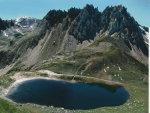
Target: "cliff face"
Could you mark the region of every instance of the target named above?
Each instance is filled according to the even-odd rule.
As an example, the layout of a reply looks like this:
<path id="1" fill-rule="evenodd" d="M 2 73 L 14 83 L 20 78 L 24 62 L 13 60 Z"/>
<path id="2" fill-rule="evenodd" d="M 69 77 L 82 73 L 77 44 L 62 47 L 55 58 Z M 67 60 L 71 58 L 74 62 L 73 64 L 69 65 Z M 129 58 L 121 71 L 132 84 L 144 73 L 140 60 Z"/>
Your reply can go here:
<path id="1" fill-rule="evenodd" d="M 101 13 L 97 10 L 99 9 L 94 8 L 93 6 L 87 5 L 74 20 L 71 24 L 69 31 L 69 34 L 75 37 L 75 39 L 76 39 L 81 43 L 85 40 L 94 40 L 94 39 L 96 35 L 96 33 L 98 33 L 100 31 L 101 27 L 100 20 L 101 22 Z"/>
<path id="2" fill-rule="evenodd" d="M 43 19 L 37 26 L 33 32 L 22 38 L 14 42 L 11 46 L 4 50 L 1 50 L 1 52 L 6 51 L 9 51 L 9 54 L 13 54 L 13 60 L 11 59 L 6 63 L 5 61 L 0 63 L 0 64 L 4 66 L 13 62 L 22 62 L 23 67 L 25 68 L 33 66 L 44 60 L 53 60 L 58 54 L 62 54 L 62 59 L 66 54 L 70 55 L 74 54 L 74 51 L 79 51 L 83 49 L 87 49 L 94 52 L 98 51 L 105 52 L 105 50 L 109 50 L 112 46 L 120 49 L 134 57 L 141 62 L 147 65 L 148 51 L 148 40 L 146 35 L 147 31 L 147 28 L 140 26 L 135 20 L 127 11 L 127 9 L 122 6 L 108 7 L 102 12 L 99 12 L 97 8 L 95 8 L 91 5 L 88 5 L 82 9 L 71 8 L 67 11 L 55 10 L 51 10 Z M 9 60 L 9 58 L 6 52 L 6 56 Z M 2 54 L 0 57 L 3 57 Z M 13 53 L 15 52 L 15 56 Z"/>
<path id="3" fill-rule="evenodd" d="M 61 40 L 60 44 L 61 51 L 63 47 L 63 49 L 68 51 L 68 50 L 72 51 L 77 49 L 79 44 L 80 45 L 89 45 L 87 44 L 82 44 L 85 42 L 92 42 L 92 40 L 100 39 L 102 35 L 106 35 L 111 36 L 114 38 L 116 38 L 120 39 L 129 50 L 134 57 L 141 61 L 142 61 L 142 59 L 146 60 L 142 62 L 147 63 L 146 59 L 147 61 L 148 52 L 147 43 L 145 43 L 145 36 L 146 30 L 144 31 L 140 28 L 142 28 L 129 13 L 128 13 L 126 8 L 122 6 L 111 7 L 107 7 L 102 13 L 98 11 L 99 10 L 95 8 L 91 5 L 87 5 L 84 9 L 81 10 L 77 9 L 75 10 L 76 12 L 73 19 L 69 17 L 68 13 L 66 12 L 63 13 L 59 22 L 56 22 L 54 29 L 56 30 L 60 30 L 52 34 L 53 30 L 51 31 L 52 35 L 49 37 L 55 37 L 56 39 L 52 40 L 54 41 L 57 40 L 56 43 L 60 41 Z M 139 52 L 142 56 L 144 57 L 140 58 L 139 57 Z M 57 37 L 61 36 L 62 38 L 58 39 Z M 58 32 L 62 33 L 64 34 L 58 34 L 60 33 Z"/>

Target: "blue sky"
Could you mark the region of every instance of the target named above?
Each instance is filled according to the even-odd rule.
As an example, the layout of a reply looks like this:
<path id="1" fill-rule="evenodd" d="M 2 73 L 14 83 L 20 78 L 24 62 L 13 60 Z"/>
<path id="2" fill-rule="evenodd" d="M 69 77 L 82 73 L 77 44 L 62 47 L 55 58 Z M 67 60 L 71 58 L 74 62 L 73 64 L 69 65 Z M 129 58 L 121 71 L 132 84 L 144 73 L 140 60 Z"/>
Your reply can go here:
<path id="1" fill-rule="evenodd" d="M 59 9 L 66 10 L 71 7 L 83 8 L 86 4 L 92 4 L 96 7 L 98 7 L 100 11 L 102 11 L 108 6 L 120 5 L 121 4 L 125 6 L 133 17 L 139 22 L 139 24 L 149 27 L 150 27 L 150 0 L 0 0 L 0 17 L 3 19 L 13 19 L 22 16 L 29 16 L 39 18 L 43 18 L 50 9 Z"/>

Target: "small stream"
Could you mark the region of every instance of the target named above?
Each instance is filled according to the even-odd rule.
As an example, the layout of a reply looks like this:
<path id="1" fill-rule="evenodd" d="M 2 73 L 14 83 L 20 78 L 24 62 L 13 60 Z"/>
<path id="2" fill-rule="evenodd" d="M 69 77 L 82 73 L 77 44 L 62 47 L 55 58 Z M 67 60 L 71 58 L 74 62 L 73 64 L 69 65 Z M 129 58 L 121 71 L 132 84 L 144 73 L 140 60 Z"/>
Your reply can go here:
<path id="1" fill-rule="evenodd" d="M 109 106 L 118 106 L 123 104 L 128 100 L 129 96 L 129 94 L 124 87 L 121 87 L 114 91 L 111 91 L 100 86 L 84 84 L 80 83 L 74 83 L 68 82 L 61 80 L 56 80 L 40 78 L 36 78 L 38 79 L 33 79 L 24 81 L 20 83 L 13 85 L 9 90 L 6 96 L 8 98 L 15 102 L 20 103 L 32 103 L 36 104 L 43 105 L 58 107 L 62 107 L 66 109 L 92 109 L 100 107 Z"/>

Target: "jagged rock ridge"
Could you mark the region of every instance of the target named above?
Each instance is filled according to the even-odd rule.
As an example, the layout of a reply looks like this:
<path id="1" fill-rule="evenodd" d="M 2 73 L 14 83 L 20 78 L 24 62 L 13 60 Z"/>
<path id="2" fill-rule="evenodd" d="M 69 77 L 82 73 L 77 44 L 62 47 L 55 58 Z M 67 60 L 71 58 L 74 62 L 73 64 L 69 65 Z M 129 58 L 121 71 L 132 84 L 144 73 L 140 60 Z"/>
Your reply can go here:
<path id="1" fill-rule="evenodd" d="M 37 26 L 34 31 L 27 36 L 15 42 L 10 47 L 5 50 L 0 51 L 9 51 L 9 56 L 13 55 L 15 50 L 15 55 L 12 60 L 8 63 L 4 62 L 0 62 L 3 66 L 12 62 L 21 62 L 23 69 L 30 68 L 35 65 L 44 60 L 51 60 L 59 54 L 71 54 L 75 51 L 79 51 L 83 49 L 90 48 L 93 52 L 98 50 L 99 51 L 104 52 L 112 46 L 123 49 L 126 52 L 141 62 L 147 65 L 148 51 L 148 46 L 145 42 L 146 30 L 148 28 L 141 27 L 129 13 L 128 13 L 126 8 L 120 5 L 112 7 L 107 7 L 103 12 L 99 12 L 97 8 L 95 8 L 91 5 L 88 5 L 82 9 L 72 8 L 67 11 L 56 10 L 52 10 L 48 12 L 48 13 L 43 19 Z M 8 56 L 6 52 L 6 56 Z M 100 49 L 103 48 L 103 50 Z"/>

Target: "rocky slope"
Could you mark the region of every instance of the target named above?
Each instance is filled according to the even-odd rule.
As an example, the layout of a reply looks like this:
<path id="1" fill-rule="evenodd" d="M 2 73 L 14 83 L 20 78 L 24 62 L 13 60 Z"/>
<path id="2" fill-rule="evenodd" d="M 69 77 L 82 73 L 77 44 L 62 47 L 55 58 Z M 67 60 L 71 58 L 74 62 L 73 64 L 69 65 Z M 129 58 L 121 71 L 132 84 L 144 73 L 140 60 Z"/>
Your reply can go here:
<path id="1" fill-rule="evenodd" d="M 91 5 L 88 5 L 82 9 L 71 8 L 67 11 L 55 10 L 51 10 L 43 19 L 36 27 L 33 32 L 22 38 L 13 42 L 9 47 L 5 48 L 0 51 L 0 67 L 3 68 L 7 65 L 14 63 L 16 64 L 13 67 L 9 72 L 23 70 L 36 69 L 42 66 L 49 64 L 49 67 L 53 67 L 55 62 L 59 65 L 64 66 L 64 59 L 70 66 L 70 68 L 77 66 L 79 68 L 75 70 L 77 73 L 84 74 L 82 73 L 88 74 L 90 70 L 94 69 L 97 71 L 94 73 L 98 73 L 104 70 L 105 64 L 109 65 L 122 65 L 128 62 L 129 66 L 134 63 L 140 66 L 144 64 L 147 65 L 148 63 L 148 38 L 147 36 L 148 32 L 148 28 L 140 26 L 130 14 L 128 13 L 126 8 L 120 5 L 113 7 L 107 7 L 103 12 L 99 12 L 97 8 L 95 8 Z M 23 24 L 25 28 L 29 25 Z M 17 23 L 20 25 L 20 22 Z"/>

